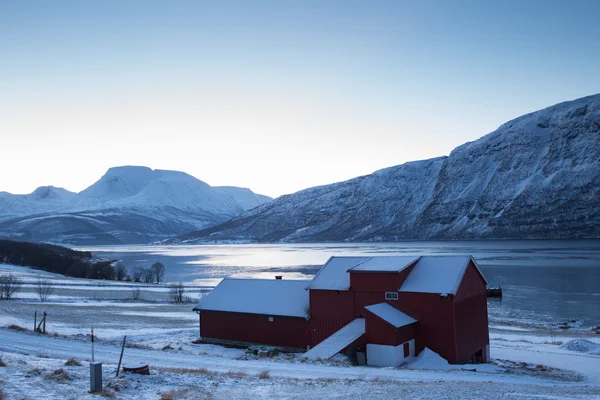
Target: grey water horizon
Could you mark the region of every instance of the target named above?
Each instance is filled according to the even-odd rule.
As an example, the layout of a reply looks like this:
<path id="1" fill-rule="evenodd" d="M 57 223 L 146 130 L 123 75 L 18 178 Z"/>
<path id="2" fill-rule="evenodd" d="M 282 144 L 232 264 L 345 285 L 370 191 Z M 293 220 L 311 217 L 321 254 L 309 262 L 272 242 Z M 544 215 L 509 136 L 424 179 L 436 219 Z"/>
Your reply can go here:
<path id="1" fill-rule="evenodd" d="M 490 323 L 507 323 L 529 325 L 557 326 L 567 321 L 575 321 L 572 325 L 583 328 L 600 325 L 600 240 L 594 239 L 576 240 L 494 240 L 472 241 L 413 241 L 386 243 L 312 243 L 290 244 L 217 244 L 156 246 L 152 245 L 90 246 L 80 249 L 91 250 L 95 256 L 120 260 L 128 268 L 138 265 L 148 268 L 154 261 L 162 262 L 166 267 L 165 282 L 180 282 L 213 288 L 222 279 L 229 276 L 272 279 L 276 275 L 282 275 L 284 279 L 311 279 L 318 270 L 331 256 L 356 255 L 472 255 L 482 270 L 491 287 L 501 286 L 505 294 L 502 300 L 490 299 L 488 303 Z"/>

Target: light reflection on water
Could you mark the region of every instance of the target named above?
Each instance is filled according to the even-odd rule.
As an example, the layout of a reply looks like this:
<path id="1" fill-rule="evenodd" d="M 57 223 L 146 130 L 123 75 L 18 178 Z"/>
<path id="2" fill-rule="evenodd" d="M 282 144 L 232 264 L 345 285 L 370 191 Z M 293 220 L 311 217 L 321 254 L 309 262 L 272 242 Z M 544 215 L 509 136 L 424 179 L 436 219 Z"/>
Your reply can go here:
<path id="1" fill-rule="evenodd" d="M 261 278 L 272 278 L 276 275 L 283 275 L 285 279 L 310 279 L 331 256 L 394 255 L 444 255 L 469 254 L 474 256 L 492 286 L 502 285 L 504 292 L 503 301 L 489 301 L 490 320 L 503 320 L 551 323 L 574 319 L 581 321 L 586 326 L 600 324 L 600 240 L 582 240 L 578 241 L 475 241 L 453 242 L 411 242 L 364 244 L 337 244 L 211 245 L 187 246 L 115 246 L 86 248 L 99 256 L 123 260 L 128 267 L 136 265 L 148 266 L 158 260 L 167 266 L 166 281 L 183 281 L 202 285 L 213 286 L 226 276 Z"/>

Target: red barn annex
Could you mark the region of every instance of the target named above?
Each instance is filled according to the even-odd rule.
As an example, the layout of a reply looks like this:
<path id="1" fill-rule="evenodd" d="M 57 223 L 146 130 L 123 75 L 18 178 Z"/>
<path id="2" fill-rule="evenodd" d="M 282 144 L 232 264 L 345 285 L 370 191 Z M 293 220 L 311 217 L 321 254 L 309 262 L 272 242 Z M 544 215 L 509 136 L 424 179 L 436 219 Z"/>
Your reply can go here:
<path id="1" fill-rule="evenodd" d="M 193 309 L 200 314 L 200 331 L 203 340 L 219 343 L 260 344 L 308 350 L 304 356 L 311 358 L 327 358 L 345 349 L 365 347 L 367 364 L 378 366 L 398 366 L 408 357 L 418 355 L 426 346 L 452 363 L 477 360 L 485 362 L 489 360 L 489 340 L 486 289 L 487 283 L 475 261 L 470 256 L 382 256 L 378 257 L 332 257 L 320 270 L 312 281 L 226 278 Z"/>

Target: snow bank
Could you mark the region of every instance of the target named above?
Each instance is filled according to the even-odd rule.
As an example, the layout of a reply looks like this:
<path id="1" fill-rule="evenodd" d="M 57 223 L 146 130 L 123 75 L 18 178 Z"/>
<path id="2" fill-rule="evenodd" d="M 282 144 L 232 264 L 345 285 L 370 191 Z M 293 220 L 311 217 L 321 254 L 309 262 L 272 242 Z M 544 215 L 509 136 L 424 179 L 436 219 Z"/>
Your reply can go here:
<path id="1" fill-rule="evenodd" d="M 562 345 L 561 348 L 572 351 L 583 353 L 588 353 L 598 355 L 600 355 L 600 344 L 598 344 L 589 340 L 583 339 L 574 339 Z"/>
<path id="2" fill-rule="evenodd" d="M 410 362 L 408 366 L 409 368 L 420 369 L 452 369 L 448 361 L 435 352 L 429 349 L 430 348 L 425 348 L 414 361 Z"/>

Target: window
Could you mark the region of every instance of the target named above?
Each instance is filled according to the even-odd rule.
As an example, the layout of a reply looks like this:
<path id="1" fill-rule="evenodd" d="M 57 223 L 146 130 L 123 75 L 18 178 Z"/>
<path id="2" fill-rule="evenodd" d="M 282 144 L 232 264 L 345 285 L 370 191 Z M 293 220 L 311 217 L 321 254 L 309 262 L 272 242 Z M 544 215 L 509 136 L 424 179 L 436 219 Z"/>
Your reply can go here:
<path id="1" fill-rule="evenodd" d="M 386 292 L 385 295 L 385 300 L 398 300 L 398 293 L 396 292 Z"/>
<path id="2" fill-rule="evenodd" d="M 274 318 L 271 316 L 269 316 L 268 319 L 269 322 L 273 322 Z"/>

